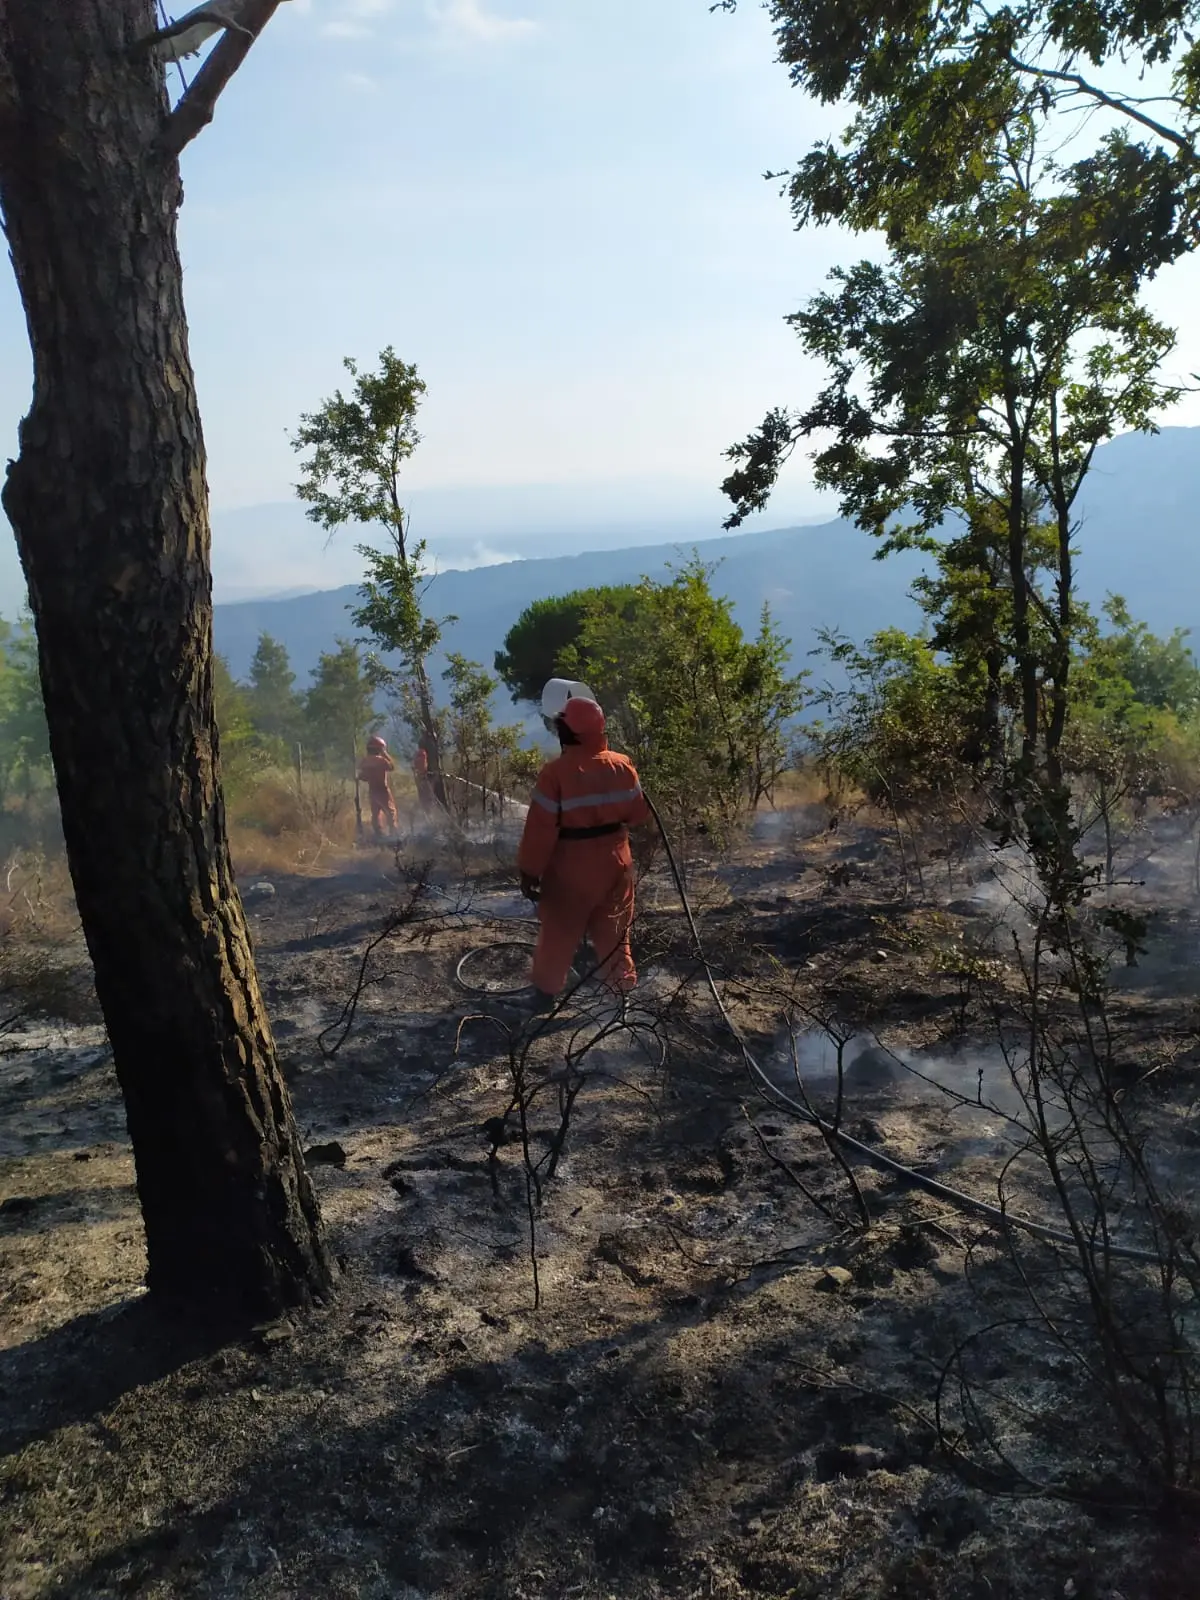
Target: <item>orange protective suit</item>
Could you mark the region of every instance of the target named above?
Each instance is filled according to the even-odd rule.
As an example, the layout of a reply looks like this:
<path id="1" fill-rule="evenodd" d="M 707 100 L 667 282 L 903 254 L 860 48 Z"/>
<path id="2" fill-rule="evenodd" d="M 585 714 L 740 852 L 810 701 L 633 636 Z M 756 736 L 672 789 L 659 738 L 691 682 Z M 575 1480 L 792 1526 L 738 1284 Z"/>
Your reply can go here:
<path id="1" fill-rule="evenodd" d="M 544 766 L 536 783 L 517 859 L 521 874 L 540 881 L 539 934 L 530 977 L 544 995 L 555 995 L 564 987 L 574 957 L 585 934 L 594 948 L 600 977 L 616 990 L 629 991 L 638 981 L 628 941 L 634 913 L 634 876 L 627 827 L 645 822 L 650 815 L 636 770 L 628 758 L 608 749 L 603 713 L 593 701 L 569 700 L 563 719 L 581 741 L 564 747 L 561 755 Z"/>
<path id="2" fill-rule="evenodd" d="M 358 778 L 367 785 L 373 829 L 377 837 L 381 837 L 386 823 L 390 831 L 394 833 L 397 826 L 397 813 L 388 776 L 394 769 L 394 762 L 386 752 L 372 752 L 365 755 L 358 768 Z"/>
<path id="3" fill-rule="evenodd" d="M 425 812 L 431 811 L 434 801 L 434 790 L 429 775 L 429 760 L 428 753 L 424 745 L 419 745 L 413 758 L 412 767 L 419 803 Z"/>

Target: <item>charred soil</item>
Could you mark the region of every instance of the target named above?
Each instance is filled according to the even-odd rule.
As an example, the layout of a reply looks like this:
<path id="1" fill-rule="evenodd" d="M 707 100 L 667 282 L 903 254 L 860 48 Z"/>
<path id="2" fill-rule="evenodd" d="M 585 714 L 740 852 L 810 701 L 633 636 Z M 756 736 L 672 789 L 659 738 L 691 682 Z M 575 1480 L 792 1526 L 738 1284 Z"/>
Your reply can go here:
<path id="1" fill-rule="evenodd" d="M 468 948 L 530 935 L 508 876 L 483 854 L 423 869 L 367 851 L 339 875 L 284 879 L 246 894 L 262 977 L 325 1216 L 345 1270 L 337 1303 L 305 1319 L 238 1336 L 165 1322 L 140 1291 L 144 1262 L 131 1152 L 103 1030 L 81 1022 L 20 1023 L 0 1054 L 0 1595 L 270 1600 L 555 1600 L 559 1597 L 908 1600 L 1184 1600 L 1200 1595 L 1200 1549 L 1194 1529 L 1135 1511 L 1116 1483 L 1108 1505 L 1065 1500 L 963 1473 L 934 1426 L 934 1398 L 950 1352 L 987 1324 L 1013 1275 L 1001 1234 L 889 1173 L 855 1167 L 872 1225 L 855 1230 L 851 1191 L 817 1131 L 765 1104 L 718 1035 L 668 883 L 657 868 L 644 883 L 637 935 L 647 980 L 630 1030 L 610 1030 L 597 1003 L 575 1003 L 527 1051 L 525 1120 L 511 1112 L 518 1017 L 503 1000 L 467 996 L 453 978 Z M 830 1045 L 810 1019 L 834 1015 L 846 1031 L 846 1126 L 902 1161 L 993 1200 L 1005 1128 L 937 1092 L 983 1071 L 996 1042 L 976 995 L 977 967 L 952 955 L 995 926 L 990 880 L 945 880 L 906 901 L 882 831 L 845 827 L 833 839 L 798 817 L 724 866 L 689 863 L 708 952 L 770 1072 L 800 1072 L 827 1097 Z M 1124 974 L 1112 1018 L 1133 1082 L 1152 1069 L 1153 1116 L 1184 1207 L 1200 1135 L 1194 995 L 1196 907 L 1161 890 L 1144 966 Z M 1035 1381 L 1041 1433 L 1023 1459 L 1035 1472 L 1106 1459 L 1109 1425 L 1049 1353 L 1030 1349 L 1021 1374 L 991 1370 L 991 1381 Z M 567 1105 L 571 1119 L 539 1204 L 526 1165 L 552 1156 Z M 583 1052 L 579 1074 L 556 1075 L 570 1049 Z M 1021 1356 L 996 1346 L 993 1370 Z"/>

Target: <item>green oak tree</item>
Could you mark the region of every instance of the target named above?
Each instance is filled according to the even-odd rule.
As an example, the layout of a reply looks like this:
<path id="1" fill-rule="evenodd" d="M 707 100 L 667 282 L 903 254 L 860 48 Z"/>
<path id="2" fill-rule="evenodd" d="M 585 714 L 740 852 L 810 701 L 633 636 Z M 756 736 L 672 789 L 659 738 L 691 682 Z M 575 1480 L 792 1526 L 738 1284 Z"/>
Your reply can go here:
<path id="1" fill-rule="evenodd" d="M 444 756 L 448 774 L 456 780 L 455 804 L 464 815 L 473 810 L 486 812 L 517 787 L 534 781 L 539 757 L 525 747 L 522 727 L 514 724 L 496 724 L 494 710 L 499 680 L 479 664 L 456 652 L 450 652 L 442 676 L 448 691 L 448 703 L 440 715 Z"/>
<path id="2" fill-rule="evenodd" d="M 947 823 L 970 812 L 975 783 L 971 755 L 986 678 L 965 676 L 927 637 L 887 628 L 860 645 L 829 630 L 820 635 L 822 652 L 842 670 L 845 687 L 824 689 L 814 698 L 826 715 L 809 733 L 813 753 L 829 776 L 862 792 L 891 822 L 907 887 L 910 862 L 921 876 L 920 834 L 929 822 Z"/>

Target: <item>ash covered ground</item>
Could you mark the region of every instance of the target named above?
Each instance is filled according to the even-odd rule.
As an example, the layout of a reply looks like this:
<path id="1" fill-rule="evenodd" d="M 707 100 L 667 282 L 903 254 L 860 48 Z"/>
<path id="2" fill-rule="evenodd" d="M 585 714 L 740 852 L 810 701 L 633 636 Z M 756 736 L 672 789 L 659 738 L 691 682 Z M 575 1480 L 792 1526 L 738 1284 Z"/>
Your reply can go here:
<path id="1" fill-rule="evenodd" d="M 232 1341 L 162 1323 L 141 1294 L 142 1234 L 121 1101 L 98 1019 L 22 1021 L 0 1055 L 0 1594 L 331 1600 L 692 1596 L 944 1600 L 1185 1600 L 1200 1593 L 1200 1548 L 1193 1525 L 1148 1514 L 1129 1491 L 1130 1464 L 1101 1405 L 1053 1343 L 1001 1325 L 1021 1288 L 1006 1232 L 869 1163 L 850 1168 L 870 1221 L 818 1131 L 763 1095 L 722 1033 L 661 859 L 644 878 L 636 941 L 645 979 L 629 1029 L 614 1029 L 601 1001 L 584 993 L 527 1049 L 503 998 L 466 994 L 454 975 L 467 951 L 487 947 L 463 972 L 483 984 L 519 973 L 532 925 L 514 891 L 505 832 L 454 848 L 414 834 L 397 853 L 365 851 L 334 874 L 244 884 L 265 989 L 325 1215 L 345 1269 L 339 1299 L 327 1310 Z M 929 856 L 907 899 L 885 830 L 851 823 L 828 833 L 823 811 L 768 813 L 730 861 L 685 863 L 707 952 L 723 993 L 772 1083 L 829 1114 L 841 1041 L 845 1127 L 900 1162 L 994 1203 L 1007 1164 L 1007 1199 L 1027 1216 L 1055 1221 L 1054 1198 L 1042 1175 L 1013 1159 L 1020 1097 L 994 995 L 1018 984 L 1019 864 L 977 850 Z M 1114 973 L 1113 1042 L 1151 1132 L 1156 1168 L 1184 1213 L 1194 1208 L 1200 1082 L 1194 978 L 1200 932 L 1187 825 L 1163 817 L 1143 839 L 1126 901 L 1149 916 L 1144 952 Z M 976 1434 L 1002 1418 L 1007 1479 Z M 946 1376 L 957 1352 L 978 1417 Z M 1037 1490 L 1086 1481 L 1082 1504 Z M 525 1119 L 511 1113 L 515 1073 L 527 1090 Z"/>

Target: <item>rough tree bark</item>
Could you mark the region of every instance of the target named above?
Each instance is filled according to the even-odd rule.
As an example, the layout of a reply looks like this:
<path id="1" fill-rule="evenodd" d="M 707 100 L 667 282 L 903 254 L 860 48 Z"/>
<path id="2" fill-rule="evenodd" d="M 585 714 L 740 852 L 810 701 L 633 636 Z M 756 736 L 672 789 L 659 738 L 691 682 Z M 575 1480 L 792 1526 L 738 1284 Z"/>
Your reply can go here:
<path id="1" fill-rule="evenodd" d="M 415 662 L 414 673 L 417 684 L 423 731 L 429 765 L 430 783 L 436 800 L 445 812 L 449 810 L 441 753 L 441 746 L 434 713 L 432 697 L 424 657 L 418 657 Z"/>
<path id="2" fill-rule="evenodd" d="M 161 141 L 167 114 L 161 68 L 129 58 L 128 45 L 154 28 L 153 0 L 0 0 L 0 203 L 35 361 L 33 398 L 3 495 L 29 586 L 69 863 L 126 1108 L 148 1247 L 150 1289 L 165 1298 L 241 1313 L 269 1313 L 326 1296 L 335 1275 L 276 1056 L 228 854 L 213 711 L 209 534 L 204 449 L 186 330 L 175 222 L 181 191 L 177 159 Z"/>

